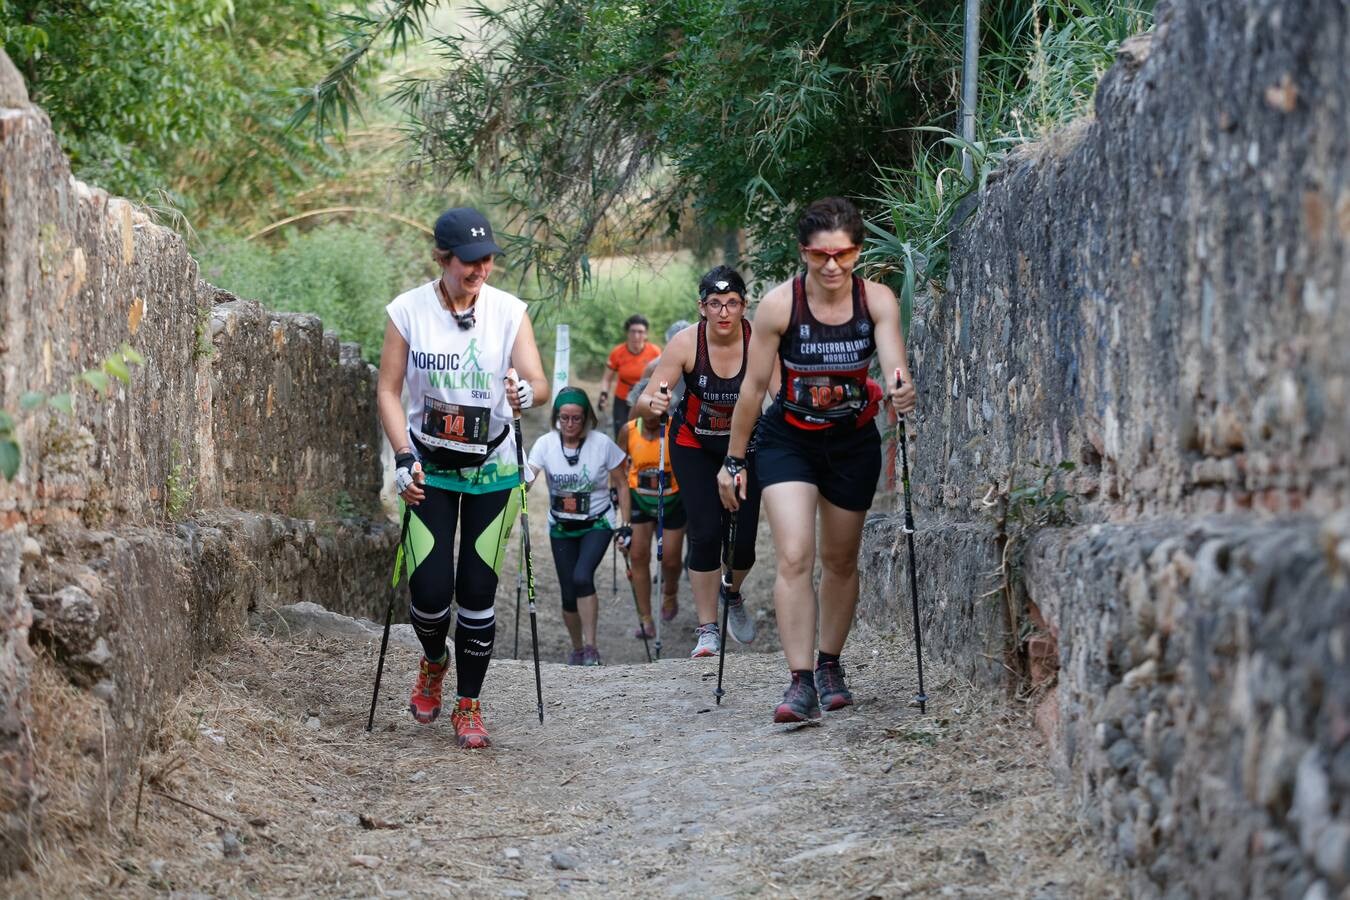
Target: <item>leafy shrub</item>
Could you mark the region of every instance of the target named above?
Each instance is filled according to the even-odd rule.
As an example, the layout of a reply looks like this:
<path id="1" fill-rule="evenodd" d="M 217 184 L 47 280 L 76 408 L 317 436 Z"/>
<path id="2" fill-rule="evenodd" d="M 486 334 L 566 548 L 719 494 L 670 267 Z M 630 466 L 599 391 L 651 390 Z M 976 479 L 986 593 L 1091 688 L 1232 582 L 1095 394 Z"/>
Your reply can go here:
<path id="1" fill-rule="evenodd" d="M 259 300 L 272 309 L 316 314 L 345 341 L 360 342 L 364 359 L 378 363 L 385 325 L 384 307 L 400 293 L 434 276 L 434 265 L 421 242 L 387 238 L 377 231 L 346 225 L 332 225 L 293 235 L 277 247 L 236 240 L 208 248 L 203 255 L 203 272 L 207 280 L 242 297 Z"/>
<path id="2" fill-rule="evenodd" d="M 650 338 L 664 347 L 664 332 L 673 323 L 682 319 L 693 323 L 697 318 L 697 282 L 705 269 L 683 255 L 655 262 L 634 257 L 592 262 L 596 271 L 574 300 L 531 304 L 531 314 L 546 370 L 551 372 L 556 323 L 569 324 L 572 371 L 586 377 L 599 377 L 611 349 L 624 340 L 623 322 L 634 312 L 648 317 Z"/>
<path id="3" fill-rule="evenodd" d="M 920 139 L 909 166 L 878 165 L 875 174 L 876 191 L 867 204 L 874 213 L 867 222 L 869 235 L 864 260 L 869 275 L 890 282 L 901 299 L 903 324 L 907 332 L 916 292 L 927 289 L 940 294 L 947 270 L 949 238 L 972 206 L 962 201 L 980 189 L 1011 145 L 1041 138 L 1055 128 L 1089 112 L 1095 88 L 1123 40 L 1151 26 L 1153 0 L 1026 0 L 992 5 L 982 21 L 983 40 L 977 121 L 982 139 L 969 143 L 936 126 L 910 129 Z M 970 156 L 973 173 L 968 179 L 962 173 L 962 152 Z"/>

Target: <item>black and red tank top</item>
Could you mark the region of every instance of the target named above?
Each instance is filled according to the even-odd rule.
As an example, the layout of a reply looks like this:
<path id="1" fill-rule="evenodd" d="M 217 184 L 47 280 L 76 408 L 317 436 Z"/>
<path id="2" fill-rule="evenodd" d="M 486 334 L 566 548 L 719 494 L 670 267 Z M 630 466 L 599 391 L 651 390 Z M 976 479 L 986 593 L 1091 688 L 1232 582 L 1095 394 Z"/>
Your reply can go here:
<path id="1" fill-rule="evenodd" d="M 873 323 L 868 310 L 863 280 L 855 275 L 852 280 L 852 314 L 848 322 L 836 325 L 821 324 L 811 313 L 805 290 L 805 278 L 803 274 L 794 279 L 792 312 L 788 327 L 780 340 L 781 389 L 777 399 L 787 423 L 803 430 L 818 431 L 834 428 L 860 428 L 875 417 L 882 394 L 880 386 L 868 377 L 868 370 L 876 349 Z"/>
<path id="2" fill-rule="evenodd" d="M 708 350 L 706 320 L 701 320 L 697 327 L 697 346 L 695 363 L 691 371 L 684 373 L 685 392 L 677 412 L 680 424 L 675 436 L 675 442 L 683 446 L 708 450 L 725 455 L 731 428 L 731 420 L 746 370 L 751 329 L 750 323 L 742 319 L 742 361 L 738 371 L 733 377 L 721 377 L 714 371 Z"/>

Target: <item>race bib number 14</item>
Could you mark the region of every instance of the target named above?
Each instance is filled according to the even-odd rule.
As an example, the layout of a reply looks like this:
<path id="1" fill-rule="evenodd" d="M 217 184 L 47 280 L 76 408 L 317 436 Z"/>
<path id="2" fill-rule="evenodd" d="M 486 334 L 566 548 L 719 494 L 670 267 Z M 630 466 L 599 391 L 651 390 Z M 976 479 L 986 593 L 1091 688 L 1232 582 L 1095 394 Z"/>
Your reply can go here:
<path id="1" fill-rule="evenodd" d="M 449 403 L 429 397 L 425 399 L 421 432 L 424 442 L 432 446 L 475 454 L 487 453 L 490 427 L 490 408 Z"/>

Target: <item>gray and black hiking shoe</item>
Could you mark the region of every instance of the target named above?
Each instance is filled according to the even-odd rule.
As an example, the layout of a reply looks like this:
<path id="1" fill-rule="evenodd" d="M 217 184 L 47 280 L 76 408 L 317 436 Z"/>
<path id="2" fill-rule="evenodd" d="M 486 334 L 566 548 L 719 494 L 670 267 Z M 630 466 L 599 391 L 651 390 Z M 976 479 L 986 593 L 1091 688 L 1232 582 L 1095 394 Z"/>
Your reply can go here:
<path id="1" fill-rule="evenodd" d="M 727 606 L 727 624 L 729 633 L 741 644 L 749 644 L 754 641 L 757 633 L 755 622 L 751 619 L 745 606 L 743 595 L 739 592 L 729 592 L 724 584 L 719 589 L 719 601 Z"/>
<path id="2" fill-rule="evenodd" d="M 820 718 L 821 712 L 815 685 L 809 677 L 794 673 L 792 681 L 785 693 L 783 701 L 775 708 L 774 723 L 796 723 Z"/>
<path id="3" fill-rule="evenodd" d="M 835 711 L 854 704 L 853 696 L 846 683 L 844 669 L 839 662 L 827 662 L 815 669 L 814 676 L 815 685 L 821 706 L 827 711 Z"/>

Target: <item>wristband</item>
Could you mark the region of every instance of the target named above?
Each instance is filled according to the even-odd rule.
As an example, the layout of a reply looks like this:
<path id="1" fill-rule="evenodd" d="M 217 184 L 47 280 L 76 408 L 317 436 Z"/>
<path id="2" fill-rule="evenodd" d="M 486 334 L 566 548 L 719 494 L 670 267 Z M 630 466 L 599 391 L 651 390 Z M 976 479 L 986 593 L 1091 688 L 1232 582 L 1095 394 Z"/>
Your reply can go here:
<path id="1" fill-rule="evenodd" d="M 733 479 L 746 469 L 748 460 L 744 457 L 739 457 L 731 455 L 726 455 L 723 466 Z"/>

